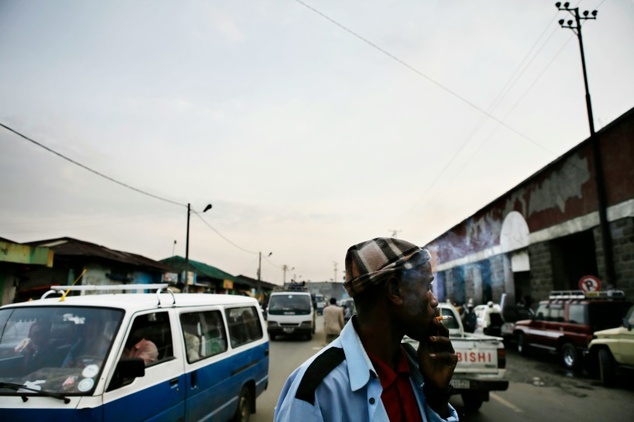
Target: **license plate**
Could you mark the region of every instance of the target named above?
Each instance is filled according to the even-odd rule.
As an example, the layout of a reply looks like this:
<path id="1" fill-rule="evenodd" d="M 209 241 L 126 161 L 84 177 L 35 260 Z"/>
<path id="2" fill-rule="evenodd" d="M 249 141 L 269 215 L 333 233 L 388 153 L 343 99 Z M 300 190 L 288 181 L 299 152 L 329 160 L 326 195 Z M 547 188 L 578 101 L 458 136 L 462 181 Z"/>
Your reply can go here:
<path id="1" fill-rule="evenodd" d="M 294 332 L 294 328 L 285 328 L 282 330 L 286 333 L 292 333 Z"/>
<path id="2" fill-rule="evenodd" d="M 456 389 L 469 389 L 470 387 L 470 382 L 469 380 L 461 379 L 452 379 L 451 381 L 451 385 Z"/>

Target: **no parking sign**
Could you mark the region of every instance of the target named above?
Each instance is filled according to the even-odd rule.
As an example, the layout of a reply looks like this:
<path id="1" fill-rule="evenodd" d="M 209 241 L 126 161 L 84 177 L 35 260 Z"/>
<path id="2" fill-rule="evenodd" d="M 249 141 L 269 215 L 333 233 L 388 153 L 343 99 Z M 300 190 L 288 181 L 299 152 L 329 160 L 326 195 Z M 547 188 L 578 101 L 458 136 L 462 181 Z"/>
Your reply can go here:
<path id="1" fill-rule="evenodd" d="M 587 275 L 582 277 L 579 281 L 579 287 L 584 293 L 595 292 L 600 291 L 601 285 L 601 281 L 596 277 L 591 275 Z"/>

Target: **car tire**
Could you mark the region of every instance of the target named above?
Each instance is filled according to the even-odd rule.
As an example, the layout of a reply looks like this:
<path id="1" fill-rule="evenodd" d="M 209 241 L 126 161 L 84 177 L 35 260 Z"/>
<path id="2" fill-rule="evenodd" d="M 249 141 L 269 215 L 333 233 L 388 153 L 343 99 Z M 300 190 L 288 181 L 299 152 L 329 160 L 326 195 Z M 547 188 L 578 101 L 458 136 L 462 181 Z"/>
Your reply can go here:
<path id="1" fill-rule="evenodd" d="M 241 391 L 238 402 L 238 407 L 235 414 L 233 418 L 233 422 L 247 422 L 249 419 L 252 412 L 252 402 L 251 391 L 248 387 L 244 386 Z"/>
<path id="2" fill-rule="evenodd" d="M 469 413 L 474 413 L 478 411 L 482 405 L 484 400 L 483 396 L 477 392 L 462 392 L 461 395 L 465 411 Z"/>
<path id="3" fill-rule="evenodd" d="M 600 379 L 603 385 L 607 387 L 613 386 L 615 382 L 616 374 L 615 362 L 609 350 L 605 349 L 600 349 L 598 352 L 599 369 L 599 373 Z"/>
<path id="4" fill-rule="evenodd" d="M 517 336 L 517 349 L 520 354 L 524 356 L 528 356 L 529 354 L 529 347 L 526 341 L 525 335 L 523 333 L 519 333 Z"/>
<path id="5" fill-rule="evenodd" d="M 561 361 L 563 365 L 566 369 L 572 370 L 577 368 L 579 364 L 579 354 L 575 346 L 571 343 L 566 342 L 562 345 L 560 349 Z"/>

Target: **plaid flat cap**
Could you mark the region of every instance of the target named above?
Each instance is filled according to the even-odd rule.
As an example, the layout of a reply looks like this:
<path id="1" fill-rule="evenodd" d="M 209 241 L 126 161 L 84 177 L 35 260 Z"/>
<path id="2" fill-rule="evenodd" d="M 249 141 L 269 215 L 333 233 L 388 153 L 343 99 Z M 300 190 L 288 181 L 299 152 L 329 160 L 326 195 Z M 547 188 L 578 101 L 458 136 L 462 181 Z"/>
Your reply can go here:
<path id="1" fill-rule="evenodd" d="M 345 261 L 346 275 L 346 281 L 344 285 L 349 295 L 353 297 L 363 291 L 367 286 L 381 282 L 387 275 L 398 270 L 415 268 L 431 260 L 431 256 L 427 250 L 403 240 L 392 238 L 376 238 L 350 247 L 347 252 Z"/>

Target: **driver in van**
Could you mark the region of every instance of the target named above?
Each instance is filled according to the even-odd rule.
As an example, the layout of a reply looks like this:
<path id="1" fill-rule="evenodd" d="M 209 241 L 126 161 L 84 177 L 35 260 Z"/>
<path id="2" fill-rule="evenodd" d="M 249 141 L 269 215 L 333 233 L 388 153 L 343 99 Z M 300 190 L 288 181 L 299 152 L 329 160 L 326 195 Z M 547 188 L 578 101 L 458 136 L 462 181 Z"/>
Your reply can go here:
<path id="1" fill-rule="evenodd" d="M 23 366 L 29 372 L 45 366 L 45 358 L 47 355 L 47 348 L 49 344 L 49 339 L 51 328 L 51 322 L 43 320 L 38 320 L 31 325 L 29 329 L 29 333 L 28 337 L 21 341 L 15 348 L 15 353 L 23 353 Z"/>
<path id="2" fill-rule="evenodd" d="M 77 326 L 78 336 L 76 342 L 72 345 L 61 366 L 65 368 L 68 367 L 83 367 L 83 358 L 88 358 L 92 360 L 102 361 L 110 345 L 110 339 L 104 332 L 106 325 L 101 315 L 94 313 L 84 316 L 84 323 Z"/>

